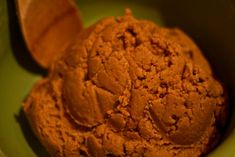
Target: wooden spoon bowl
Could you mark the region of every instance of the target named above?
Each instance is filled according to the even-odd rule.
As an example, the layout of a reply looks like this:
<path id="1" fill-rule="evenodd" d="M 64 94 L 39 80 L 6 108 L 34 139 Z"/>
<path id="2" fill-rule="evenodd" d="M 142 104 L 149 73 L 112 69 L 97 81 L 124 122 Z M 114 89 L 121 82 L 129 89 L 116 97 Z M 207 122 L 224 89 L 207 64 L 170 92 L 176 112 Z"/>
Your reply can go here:
<path id="1" fill-rule="evenodd" d="M 30 52 L 34 59 L 38 63 L 44 68 L 48 68 L 53 61 L 63 53 L 63 49 L 72 41 L 72 39 L 76 38 L 79 33 L 82 29 L 82 23 L 79 12 L 74 1 L 70 0 L 16 0 L 16 1 L 21 28 L 24 36 L 25 41 Z"/>

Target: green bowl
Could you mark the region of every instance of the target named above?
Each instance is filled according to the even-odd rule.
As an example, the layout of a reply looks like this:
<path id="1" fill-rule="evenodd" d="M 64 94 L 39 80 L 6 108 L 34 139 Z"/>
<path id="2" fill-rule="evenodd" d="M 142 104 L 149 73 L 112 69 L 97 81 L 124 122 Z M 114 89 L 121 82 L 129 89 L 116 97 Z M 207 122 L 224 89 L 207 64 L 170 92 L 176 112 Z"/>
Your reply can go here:
<path id="1" fill-rule="evenodd" d="M 143 18 L 152 20 L 162 25 L 172 27 L 177 26 L 192 36 L 192 37 L 198 44 L 211 64 L 216 74 L 221 81 L 225 83 L 229 95 L 230 113 L 230 119 L 223 139 L 219 145 L 207 156 L 214 157 L 235 157 L 235 113 L 234 106 L 235 72 L 235 1 L 231 0 L 180 0 L 176 1 L 168 0 L 156 0 L 122 1 L 118 0 L 114 1 L 106 0 L 77 0 L 78 5 L 81 10 L 85 25 L 86 27 L 103 17 L 113 15 L 123 15 L 126 7 L 132 8 L 134 16 L 139 18 Z M 27 122 L 21 109 L 22 102 L 26 97 L 35 81 L 39 79 L 46 74 L 31 58 L 22 39 L 15 11 L 14 0 L 0 0 L 0 108 L 0 157 L 45 157 L 49 156 L 32 132 Z"/>

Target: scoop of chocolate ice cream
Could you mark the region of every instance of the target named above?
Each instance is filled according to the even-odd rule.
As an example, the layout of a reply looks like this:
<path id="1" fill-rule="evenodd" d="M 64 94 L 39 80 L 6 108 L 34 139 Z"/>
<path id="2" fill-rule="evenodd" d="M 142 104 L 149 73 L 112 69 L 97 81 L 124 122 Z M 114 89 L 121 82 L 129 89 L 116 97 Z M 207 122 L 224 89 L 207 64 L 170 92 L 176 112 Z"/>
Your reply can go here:
<path id="1" fill-rule="evenodd" d="M 223 126 L 226 115 L 226 107 L 223 86 L 214 78 L 210 67 L 201 52 L 189 37 L 178 29 L 170 29 L 161 27 L 149 21 L 135 19 L 128 11 L 125 16 L 116 18 L 112 17 L 106 18 L 98 22 L 81 33 L 75 44 L 67 49 L 65 55 L 54 63 L 50 70 L 49 76 L 37 84 L 32 91 L 24 106 L 25 112 L 35 132 L 52 156 L 62 157 L 83 156 L 155 156 L 199 156 L 205 153 L 215 145 L 219 136 L 218 126 Z"/>

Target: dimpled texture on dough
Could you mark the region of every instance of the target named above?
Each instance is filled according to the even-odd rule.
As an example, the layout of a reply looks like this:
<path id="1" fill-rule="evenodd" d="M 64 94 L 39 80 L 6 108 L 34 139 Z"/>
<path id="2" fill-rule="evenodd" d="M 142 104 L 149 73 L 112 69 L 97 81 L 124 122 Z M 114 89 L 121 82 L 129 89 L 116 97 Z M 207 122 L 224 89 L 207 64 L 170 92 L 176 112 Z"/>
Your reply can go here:
<path id="1" fill-rule="evenodd" d="M 48 151 L 54 157 L 78 157 L 89 156 L 96 157 L 111 156 L 150 157 L 171 157 L 175 156 L 184 157 L 197 157 L 207 153 L 217 144 L 220 136 L 219 130 L 224 126 L 226 118 L 226 100 L 222 85 L 215 79 L 208 63 L 193 41 L 179 29 L 170 29 L 161 27 L 149 21 L 143 20 L 137 20 L 129 13 L 122 17 L 109 17 L 100 21 L 83 31 L 73 45 L 67 48 L 64 56 L 56 61 L 51 67 L 48 76 L 36 84 L 24 104 L 24 111 L 36 135 Z"/>

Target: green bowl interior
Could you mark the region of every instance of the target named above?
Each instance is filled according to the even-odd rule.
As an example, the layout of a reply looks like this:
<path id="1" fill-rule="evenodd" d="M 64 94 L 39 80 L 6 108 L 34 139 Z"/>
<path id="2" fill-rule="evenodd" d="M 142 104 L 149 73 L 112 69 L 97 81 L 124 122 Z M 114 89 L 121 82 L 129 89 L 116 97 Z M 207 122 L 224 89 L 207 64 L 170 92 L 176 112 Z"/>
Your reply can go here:
<path id="1" fill-rule="evenodd" d="M 229 94 L 229 100 L 231 115 L 224 139 L 218 147 L 207 156 L 216 157 L 224 156 L 229 157 L 235 157 L 235 127 L 234 104 L 235 70 L 235 2 L 232 0 L 219 0 L 215 1 L 211 0 L 182 0 L 178 1 L 164 0 L 151 0 L 133 1 L 129 0 L 117 1 L 101 0 L 97 1 L 87 0 L 77 0 L 86 27 L 103 17 L 113 15 L 123 15 L 125 7 L 131 8 L 135 16 L 139 18 L 149 19 L 168 27 L 179 27 L 189 34 L 198 44 L 210 62 L 218 78 L 224 82 Z M 46 157 L 48 154 L 38 141 L 32 132 L 27 122 L 21 109 L 22 102 L 29 92 L 33 84 L 46 73 L 33 61 L 28 52 L 21 35 L 15 12 L 14 1 L 1 0 L 0 3 L 0 107 L 0 157 L 22 157 Z"/>

